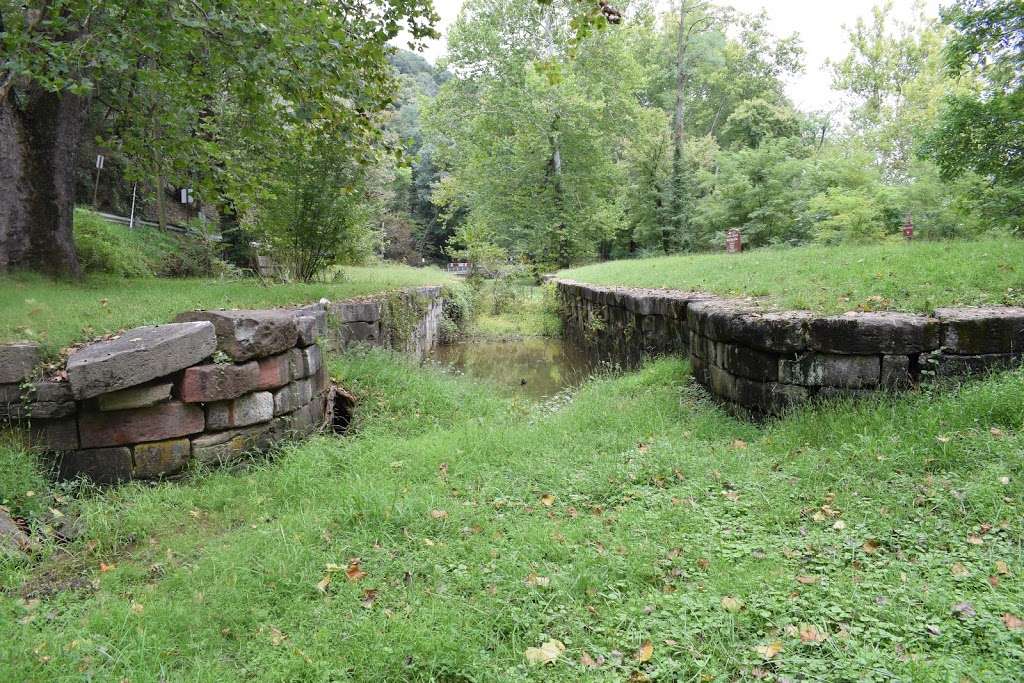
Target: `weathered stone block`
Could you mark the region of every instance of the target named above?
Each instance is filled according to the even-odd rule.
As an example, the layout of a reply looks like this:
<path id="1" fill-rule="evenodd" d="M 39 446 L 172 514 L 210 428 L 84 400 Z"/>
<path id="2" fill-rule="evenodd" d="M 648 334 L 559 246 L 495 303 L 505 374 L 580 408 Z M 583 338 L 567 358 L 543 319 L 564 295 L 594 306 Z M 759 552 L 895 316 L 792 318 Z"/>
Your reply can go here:
<path id="1" fill-rule="evenodd" d="M 132 451 L 126 447 L 116 447 L 114 448 L 101 448 L 75 451 L 63 454 L 60 463 L 60 478 L 65 479 L 83 475 L 97 483 L 104 484 L 114 484 L 132 479 L 133 465 Z"/>
<path id="2" fill-rule="evenodd" d="M 312 376 L 310 380 L 312 384 L 312 392 L 314 395 L 323 393 L 327 391 L 330 385 L 330 377 L 325 365 L 321 364 L 316 373 Z"/>
<path id="3" fill-rule="evenodd" d="M 315 324 L 315 337 L 325 337 L 328 332 L 328 324 L 327 307 L 329 302 L 325 299 L 320 302 L 316 303 L 294 309 L 294 314 L 298 316 L 306 316 L 314 318 Z"/>
<path id="4" fill-rule="evenodd" d="M 794 360 L 780 360 L 779 365 L 779 378 L 783 383 L 817 387 L 828 386 L 853 389 L 876 386 L 880 379 L 881 362 L 878 356 L 851 356 L 831 354 L 813 353 L 801 356 Z"/>
<path id="5" fill-rule="evenodd" d="M 170 400 L 173 384 L 169 382 L 158 382 L 101 395 L 98 399 L 98 406 L 101 411 L 110 411 L 127 410 L 148 407 Z"/>
<path id="6" fill-rule="evenodd" d="M 28 425 L 29 437 L 32 445 L 51 451 L 72 451 L 80 448 L 77 419 L 70 417 L 53 420 L 31 420 Z"/>
<path id="7" fill-rule="evenodd" d="M 274 398 L 274 416 L 292 412 L 310 402 L 313 396 L 311 380 L 307 379 L 295 381 L 277 391 L 273 394 Z"/>
<path id="8" fill-rule="evenodd" d="M 196 364 L 212 354 L 217 349 L 213 326 L 208 322 L 187 322 L 139 328 L 127 332 L 114 340 L 93 344 L 72 353 L 67 363 L 68 378 L 75 398 L 80 400 L 138 385 Z"/>
<path id="9" fill-rule="evenodd" d="M 767 415 L 778 415 L 809 399 L 810 393 L 805 387 L 769 382 L 759 382 L 735 376 L 715 366 L 709 366 L 708 375 L 710 382 L 710 390 L 719 397 L 743 407 L 756 414 Z"/>
<path id="10" fill-rule="evenodd" d="M 927 369 L 932 369 L 937 377 L 951 377 L 978 374 L 1015 367 L 1024 363 L 1024 353 L 1016 353 L 1012 354 L 986 354 L 969 356 L 946 354 L 936 354 L 929 357 Z"/>
<path id="11" fill-rule="evenodd" d="M 214 325 L 217 339 L 217 348 L 238 362 L 267 357 L 287 350 L 295 346 L 298 339 L 298 332 L 293 313 L 284 310 L 234 311 L 195 311 L 179 315 L 175 320 L 182 321 L 208 321 Z"/>
<path id="12" fill-rule="evenodd" d="M 30 377 L 32 371 L 41 359 L 40 345 L 34 343 L 24 342 L 0 344 L 0 384 L 7 383 L 17 384 Z"/>
<path id="13" fill-rule="evenodd" d="M 777 355 L 731 344 L 715 343 L 716 354 L 713 362 L 732 373 L 746 378 L 763 382 L 774 382 L 779 380 L 779 356 Z"/>
<path id="14" fill-rule="evenodd" d="M 66 382 L 39 381 L 25 386 L 15 385 L 0 385 L 0 420 L 54 419 L 72 416 L 78 411 L 69 386 Z"/>
<path id="15" fill-rule="evenodd" d="M 191 440 L 187 439 L 181 439 L 135 445 L 133 449 L 133 477 L 139 479 L 147 479 L 174 474 L 184 469 L 191 455 Z"/>
<path id="16" fill-rule="evenodd" d="M 810 313 L 799 311 L 781 313 L 763 312 L 745 304 L 715 299 L 704 299 L 690 302 L 687 307 L 687 324 L 691 330 L 712 340 L 736 344 L 750 348 L 778 353 L 798 352 L 807 349 L 807 322 L 813 317 Z"/>
<path id="17" fill-rule="evenodd" d="M 289 353 L 289 359 L 290 375 L 291 379 L 302 379 L 313 375 L 318 372 L 322 365 L 322 356 L 319 346 L 311 346 L 304 348 L 298 348 L 292 349 Z"/>
<path id="18" fill-rule="evenodd" d="M 326 420 L 326 396 L 322 394 L 313 398 L 309 403 L 290 414 L 287 429 L 290 436 L 295 437 L 301 437 L 306 436 L 322 428 Z"/>
<path id="19" fill-rule="evenodd" d="M 203 435 L 192 439 L 192 455 L 194 462 L 211 466 L 229 463 L 238 459 L 248 452 L 267 450 L 281 437 L 270 423 L 253 427 Z"/>
<path id="20" fill-rule="evenodd" d="M 884 388 L 892 390 L 903 390 L 911 388 L 915 382 L 912 372 L 911 358 L 907 356 L 897 356 L 887 355 L 882 358 L 880 384 Z"/>
<path id="21" fill-rule="evenodd" d="M 256 388 L 261 391 L 276 389 L 286 384 L 291 380 L 290 367 L 290 352 L 287 352 L 259 360 L 259 380 Z"/>
<path id="22" fill-rule="evenodd" d="M 347 322 L 339 329 L 340 335 L 341 348 L 346 348 L 352 344 L 359 343 L 371 345 L 376 345 L 381 338 L 381 326 L 379 322 L 375 323 L 367 322 Z"/>
<path id="23" fill-rule="evenodd" d="M 381 301 L 367 300 L 365 301 L 354 301 L 338 302 L 329 306 L 328 311 L 330 316 L 340 323 L 362 322 L 369 323 L 379 322 L 381 318 Z"/>
<path id="24" fill-rule="evenodd" d="M 910 314 L 890 312 L 873 313 L 852 313 L 839 316 L 814 318 L 809 325 L 809 349 L 829 353 L 907 355 L 934 350 L 940 346 L 940 324 L 934 319 Z"/>
<path id="25" fill-rule="evenodd" d="M 211 403 L 206 406 L 207 413 L 206 424 L 208 430 L 220 430 L 248 426 L 269 421 L 274 417 L 275 407 L 273 394 L 269 392 L 260 392 L 245 395 L 230 401 Z"/>
<path id="26" fill-rule="evenodd" d="M 311 316 L 300 315 L 295 317 L 295 320 L 298 333 L 298 345 L 303 347 L 315 344 L 318 335 L 317 330 L 317 321 L 315 317 Z"/>
<path id="27" fill-rule="evenodd" d="M 0 404 L 0 420 L 4 419 L 14 421 L 34 419 L 57 419 L 75 415 L 77 407 L 75 402 L 60 402 L 20 400 L 15 402 Z"/>
<path id="28" fill-rule="evenodd" d="M 254 360 L 243 364 L 233 364 L 225 363 L 194 366 L 186 369 L 179 384 L 178 393 L 180 399 L 187 403 L 221 401 L 233 399 L 255 390 L 260 383 L 260 364 Z"/>
<path id="29" fill-rule="evenodd" d="M 947 353 L 961 355 L 999 354 L 1024 352 L 1024 308 L 943 308 L 935 310 L 935 317 L 939 319 L 942 327 L 942 346 Z"/>
<path id="30" fill-rule="evenodd" d="M 113 412 L 82 413 L 79 417 L 79 436 L 83 448 L 97 448 L 166 440 L 202 432 L 205 427 L 205 416 L 202 407 L 178 402 L 171 402 L 147 408 Z"/>

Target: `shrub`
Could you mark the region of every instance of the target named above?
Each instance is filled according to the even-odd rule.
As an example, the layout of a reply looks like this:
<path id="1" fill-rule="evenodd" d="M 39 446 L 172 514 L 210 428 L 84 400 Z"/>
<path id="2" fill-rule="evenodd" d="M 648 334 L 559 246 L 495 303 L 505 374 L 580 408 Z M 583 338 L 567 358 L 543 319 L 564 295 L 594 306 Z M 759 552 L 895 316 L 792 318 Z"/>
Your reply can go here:
<path id="1" fill-rule="evenodd" d="M 88 273 L 106 273 L 124 277 L 140 277 L 152 275 L 152 270 L 144 255 L 124 228 L 110 223 L 94 213 L 86 210 L 76 210 L 74 230 L 76 245 L 80 262 L 84 271 Z"/>

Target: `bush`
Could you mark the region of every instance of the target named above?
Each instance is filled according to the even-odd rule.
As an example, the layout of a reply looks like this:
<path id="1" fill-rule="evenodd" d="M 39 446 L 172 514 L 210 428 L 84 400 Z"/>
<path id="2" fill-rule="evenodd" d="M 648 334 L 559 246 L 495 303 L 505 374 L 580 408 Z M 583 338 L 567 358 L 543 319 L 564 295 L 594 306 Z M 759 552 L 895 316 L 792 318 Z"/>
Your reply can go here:
<path id="1" fill-rule="evenodd" d="M 144 255 L 124 228 L 110 223 L 94 213 L 83 210 L 75 210 L 74 233 L 79 260 L 84 271 L 88 273 L 106 273 L 124 277 L 142 277 L 152 275 L 152 270 Z"/>
<path id="2" fill-rule="evenodd" d="M 241 271 L 218 257 L 218 244 L 200 238 L 170 234 L 148 227 L 141 227 L 130 230 L 123 226 L 110 223 L 95 213 L 84 209 L 76 209 L 74 231 L 80 263 L 86 273 L 102 273 L 125 277 L 240 277 Z"/>

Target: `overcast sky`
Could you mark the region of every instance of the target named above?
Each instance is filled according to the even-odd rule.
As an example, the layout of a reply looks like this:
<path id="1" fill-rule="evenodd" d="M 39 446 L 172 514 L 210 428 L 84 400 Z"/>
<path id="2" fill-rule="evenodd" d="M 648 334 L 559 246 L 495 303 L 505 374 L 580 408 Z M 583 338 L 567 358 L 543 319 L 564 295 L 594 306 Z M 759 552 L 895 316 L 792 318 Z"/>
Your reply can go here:
<path id="1" fill-rule="evenodd" d="M 827 58 L 838 59 L 846 54 L 848 46 L 843 25 L 852 25 L 859 16 L 870 16 L 871 8 L 882 0 L 730 0 L 722 0 L 718 4 L 730 4 L 741 11 L 756 12 L 763 8 L 768 11 L 773 31 L 780 35 L 799 33 L 805 52 L 805 72 L 788 85 L 788 93 L 798 107 L 807 111 L 832 108 L 837 97 L 830 87 L 831 78 L 826 65 Z M 425 55 L 433 61 L 445 53 L 445 30 L 457 16 L 464 0 L 433 0 L 442 21 L 441 25 L 442 39 L 433 42 Z M 911 17 L 915 0 L 893 0 L 898 15 L 904 18 Z M 937 15 L 940 0 L 922 0 L 928 14 Z"/>

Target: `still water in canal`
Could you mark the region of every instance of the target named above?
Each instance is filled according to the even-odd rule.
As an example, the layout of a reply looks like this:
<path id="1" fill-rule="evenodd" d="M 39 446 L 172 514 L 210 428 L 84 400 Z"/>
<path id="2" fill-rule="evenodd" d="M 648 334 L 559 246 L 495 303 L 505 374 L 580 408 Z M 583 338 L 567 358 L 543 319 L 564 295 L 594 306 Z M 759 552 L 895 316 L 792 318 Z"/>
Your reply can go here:
<path id="1" fill-rule="evenodd" d="M 596 370 L 597 364 L 583 353 L 558 338 L 528 337 L 516 340 L 472 340 L 436 347 L 429 358 L 440 365 L 450 367 L 469 376 L 490 380 L 507 387 L 512 391 L 531 399 L 540 399 L 552 396 L 563 390 L 581 385 Z"/>

